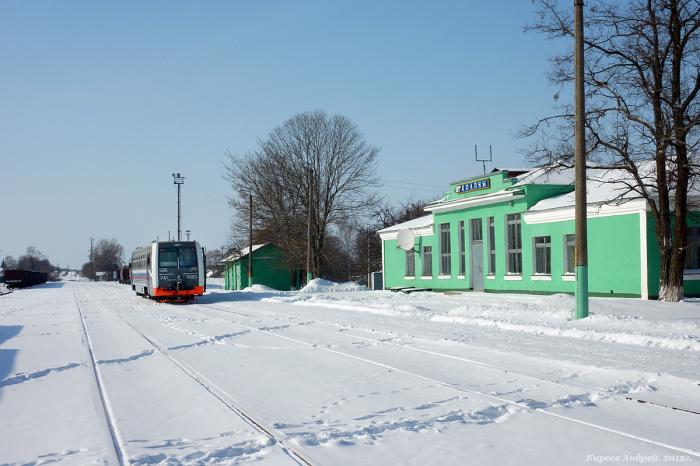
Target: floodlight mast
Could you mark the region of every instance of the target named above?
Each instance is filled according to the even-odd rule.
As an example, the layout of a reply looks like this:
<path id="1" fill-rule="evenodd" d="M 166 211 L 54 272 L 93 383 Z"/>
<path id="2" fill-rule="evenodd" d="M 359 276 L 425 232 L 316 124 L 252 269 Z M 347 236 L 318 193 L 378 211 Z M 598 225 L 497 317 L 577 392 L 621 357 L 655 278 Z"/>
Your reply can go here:
<path id="1" fill-rule="evenodd" d="M 181 185 L 184 184 L 185 177 L 181 176 L 180 173 L 172 173 L 173 183 L 177 186 L 178 200 L 178 219 L 177 223 L 178 227 L 177 232 L 177 240 L 181 242 Z"/>

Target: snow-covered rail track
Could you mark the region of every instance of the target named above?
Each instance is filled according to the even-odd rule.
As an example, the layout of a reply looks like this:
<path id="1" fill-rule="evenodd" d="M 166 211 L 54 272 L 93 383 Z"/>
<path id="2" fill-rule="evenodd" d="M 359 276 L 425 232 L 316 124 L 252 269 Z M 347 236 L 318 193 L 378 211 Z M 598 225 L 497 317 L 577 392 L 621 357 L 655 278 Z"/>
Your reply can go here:
<path id="1" fill-rule="evenodd" d="M 700 451 L 693 449 L 674 445 L 647 437 L 612 428 L 596 423 L 590 422 L 550 411 L 544 408 L 533 407 L 521 402 L 512 400 L 499 396 L 459 386 L 449 382 L 420 374 L 414 371 L 407 370 L 373 359 L 361 357 L 339 350 L 323 346 L 297 338 L 279 334 L 273 331 L 253 326 L 235 319 L 227 318 L 229 322 L 253 332 L 257 332 L 305 346 L 393 371 L 405 375 L 426 381 L 459 392 L 513 406 L 571 423 L 649 444 L 676 452 L 700 458 Z M 211 305 L 198 304 L 188 306 L 191 311 L 195 307 L 252 318 L 254 315 L 219 308 Z M 488 364 L 475 361 L 464 360 L 470 363 L 499 370 L 506 370 Z M 527 376 L 542 381 L 556 383 L 552 381 L 532 376 Z M 396 346 L 402 349 L 402 344 Z"/>
<path id="2" fill-rule="evenodd" d="M 405 344 L 400 344 L 384 339 L 369 338 L 346 331 L 335 331 L 317 327 L 318 330 L 336 335 L 340 335 L 347 338 L 363 340 L 377 345 L 386 346 L 412 351 L 450 360 L 457 360 L 462 363 L 530 379 L 539 383 L 544 383 L 558 386 L 591 391 L 605 391 L 602 388 L 579 383 L 565 382 L 542 377 L 514 369 L 496 365 L 482 361 L 424 349 Z M 607 395 L 609 398 L 637 403 L 694 415 L 700 415 L 699 411 L 679 406 L 655 401 L 638 397 L 631 394 L 618 394 L 612 393 Z M 199 305 L 199 306 L 226 313 L 252 318 L 253 315 L 209 305 Z M 267 316 L 266 318 L 289 325 L 289 320 Z M 347 325 L 334 323 L 345 328 L 353 327 Z M 375 331 L 372 329 L 363 329 L 367 331 Z"/>
<path id="3" fill-rule="evenodd" d="M 602 387 L 592 387 L 584 384 L 558 381 L 545 378 L 507 368 L 476 360 L 428 350 L 407 345 L 398 344 L 388 341 L 365 337 L 347 332 L 336 332 L 341 335 L 374 343 L 380 345 L 387 345 L 403 349 L 431 355 L 442 358 L 457 360 L 463 363 L 514 375 L 540 382 L 565 387 L 595 391 L 603 391 Z M 617 399 L 627 401 L 632 401 L 641 404 L 647 404 L 657 407 L 699 416 L 700 412 L 681 407 L 649 400 L 628 394 L 622 395 L 612 393 L 607 396 L 613 399 Z"/>
<path id="4" fill-rule="evenodd" d="M 189 364 L 173 355 L 167 348 L 155 338 L 138 328 L 131 322 L 120 315 L 118 311 L 110 309 L 116 317 L 127 325 L 157 351 L 229 410 L 237 415 L 251 427 L 267 437 L 288 456 L 299 465 L 314 466 L 312 460 L 303 452 L 286 442 L 283 434 L 279 433 L 259 420 L 244 408 L 239 405 L 231 395 Z"/>
<path id="5" fill-rule="evenodd" d="M 97 387 L 102 408 L 104 412 L 105 418 L 110 435 L 117 461 L 122 466 L 129 465 L 130 461 L 125 448 L 123 439 L 119 430 L 109 398 L 106 393 L 104 384 L 97 362 L 92 341 L 85 322 L 85 317 L 82 311 L 81 305 L 75 290 L 74 284 L 72 290 L 82 329 L 89 355 L 90 363 Z"/>

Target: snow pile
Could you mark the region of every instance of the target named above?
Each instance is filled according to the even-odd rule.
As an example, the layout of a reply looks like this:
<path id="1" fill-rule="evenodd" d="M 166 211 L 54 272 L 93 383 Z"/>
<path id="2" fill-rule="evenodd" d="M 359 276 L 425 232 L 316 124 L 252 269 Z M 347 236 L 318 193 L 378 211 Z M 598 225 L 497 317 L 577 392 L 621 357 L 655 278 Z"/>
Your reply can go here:
<path id="1" fill-rule="evenodd" d="M 505 303 L 501 300 L 467 299 L 464 306 L 449 311 L 447 316 L 439 316 L 438 320 L 447 317 L 453 317 L 464 319 L 465 323 L 468 319 L 493 321 L 502 320 L 522 322 L 565 322 L 572 319 L 575 306 L 575 301 L 572 296 L 564 294 L 555 294 L 557 295 L 532 297 L 528 296 L 521 300 Z"/>
<path id="2" fill-rule="evenodd" d="M 687 334 L 688 330 L 699 330 L 697 324 L 685 322 L 666 322 L 662 320 L 647 320 L 638 315 L 617 314 L 605 308 L 603 303 L 593 303 L 592 309 L 602 308 L 603 312 L 599 313 L 592 310 L 589 318 L 581 320 L 573 320 L 575 302 L 573 297 L 565 294 L 540 297 L 539 301 L 498 303 L 470 303 L 450 310 L 445 314 L 433 315 L 430 320 L 438 322 L 448 322 L 537 335 L 572 338 L 576 339 L 661 348 L 676 350 L 700 351 L 700 338 L 696 335 Z"/>
<path id="3" fill-rule="evenodd" d="M 700 351 L 700 341 L 697 337 L 688 335 L 669 336 L 657 336 L 632 332 L 612 332 L 604 330 L 587 328 L 587 323 L 576 324 L 572 322 L 568 325 L 554 325 L 526 323 L 522 323 L 509 319 L 490 319 L 461 316 L 463 309 L 459 308 L 449 312 L 448 315 L 433 315 L 430 320 L 437 322 L 445 322 L 477 326 L 500 330 L 533 334 L 552 337 L 561 337 L 602 342 L 653 347 L 677 350 Z"/>
<path id="4" fill-rule="evenodd" d="M 245 288 L 241 290 L 242 292 L 253 293 L 280 293 L 280 291 L 262 284 L 253 284 L 253 285 Z"/>
<path id="5" fill-rule="evenodd" d="M 419 292 L 408 295 L 398 293 L 378 292 L 321 294 L 296 293 L 282 297 L 267 297 L 265 301 L 362 313 L 366 313 L 433 322 L 439 324 L 453 324 L 548 337 L 556 337 L 684 351 L 700 352 L 700 325 L 691 319 L 685 319 L 682 311 L 676 319 L 656 313 L 642 313 L 635 311 L 629 300 L 614 300 L 604 299 L 592 301 L 590 318 L 574 321 L 575 300 L 571 295 L 559 294 L 546 296 L 536 295 L 502 295 L 475 293 L 447 296 L 436 293 Z M 337 289 L 345 284 L 338 285 L 324 280 L 314 280 L 309 286 L 320 291 L 344 291 Z"/>
<path id="6" fill-rule="evenodd" d="M 311 306 L 325 308 L 368 313 L 399 317 L 427 318 L 431 314 L 429 310 L 422 307 L 410 304 L 364 301 L 359 304 L 357 300 L 347 298 L 315 294 L 297 294 L 289 296 L 281 297 L 264 298 L 262 301 L 285 303 L 302 306 Z"/>
<path id="7" fill-rule="evenodd" d="M 317 278 L 312 280 L 305 286 L 299 290 L 299 292 L 306 293 L 318 293 L 341 292 L 363 291 L 367 291 L 367 288 L 354 282 L 338 283 L 320 278 Z"/>

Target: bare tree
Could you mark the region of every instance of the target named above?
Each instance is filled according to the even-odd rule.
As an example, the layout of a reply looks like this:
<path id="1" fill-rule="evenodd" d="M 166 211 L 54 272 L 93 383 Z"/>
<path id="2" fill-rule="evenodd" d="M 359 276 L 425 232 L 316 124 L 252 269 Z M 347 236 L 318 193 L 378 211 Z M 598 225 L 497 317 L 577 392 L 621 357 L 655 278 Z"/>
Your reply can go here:
<path id="1" fill-rule="evenodd" d="M 12 256 L 6 256 L 3 260 L 4 267 L 6 270 L 10 270 L 17 269 L 18 261 Z"/>
<path id="2" fill-rule="evenodd" d="M 382 270 L 382 244 L 377 232 L 378 230 L 414 219 L 426 215 L 424 208 L 430 201 L 409 199 L 396 206 L 386 202 L 376 206 L 372 214 L 371 220 L 363 225 L 357 227 L 354 244 L 355 267 L 354 274 L 365 277 L 367 270 L 374 271 Z"/>
<path id="3" fill-rule="evenodd" d="M 29 270 L 48 273 L 54 271 L 55 267 L 50 262 L 48 258 L 34 246 L 28 246 L 25 254 L 19 257 L 15 268 L 23 270 Z"/>
<path id="4" fill-rule="evenodd" d="M 83 265 L 82 274 L 93 279 L 96 277 L 90 275 L 94 272 L 114 272 L 118 270 L 123 262 L 123 246 L 119 244 L 116 239 L 101 239 L 95 243 L 93 251 L 93 257 L 94 267 L 90 267 L 90 262 Z"/>
<path id="5" fill-rule="evenodd" d="M 700 0 L 650 0 L 604 1 L 589 1 L 586 13 L 585 45 L 586 123 L 588 157 L 604 168 L 614 169 L 625 175 L 611 181 L 627 185 L 627 191 L 619 197 L 645 199 L 654 219 L 661 261 L 659 299 L 678 302 L 683 296 L 683 272 L 687 246 L 688 191 L 693 187 L 697 170 L 698 127 L 700 123 L 700 108 L 697 97 L 700 90 Z M 573 110 L 570 104 L 562 104 L 555 113 L 522 130 L 521 135 L 535 141 L 525 152 L 532 161 L 543 164 L 559 161 L 571 161 L 573 157 Z M 566 39 L 573 45 L 573 23 L 570 12 L 562 9 L 558 0 L 534 0 L 538 7 L 537 22 L 528 28 L 541 33 L 552 39 Z M 552 59 L 551 80 L 562 90 L 573 81 L 573 49 Z"/>
<path id="6" fill-rule="evenodd" d="M 330 116 L 321 110 L 296 115 L 272 131 L 267 138 L 259 141 L 259 148 L 253 152 L 244 154 L 227 153 L 226 176 L 235 194 L 230 198 L 230 205 L 238 215 L 233 227 L 233 244 L 247 244 L 247 239 L 248 195 L 253 194 L 255 242 L 274 242 L 285 251 L 293 265 L 300 267 L 305 263 L 307 236 L 311 239 L 312 262 L 311 268 L 316 277 L 321 273 L 324 244 L 327 227 L 341 220 L 358 216 L 372 208 L 377 201 L 371 190 L 380 184 L 376 175 L 378 148 L 367 143 L 355 125 L 346 117 L 339 115 Z M 311 229 L 307 233 L 307 222 L 311 216 Z"/>

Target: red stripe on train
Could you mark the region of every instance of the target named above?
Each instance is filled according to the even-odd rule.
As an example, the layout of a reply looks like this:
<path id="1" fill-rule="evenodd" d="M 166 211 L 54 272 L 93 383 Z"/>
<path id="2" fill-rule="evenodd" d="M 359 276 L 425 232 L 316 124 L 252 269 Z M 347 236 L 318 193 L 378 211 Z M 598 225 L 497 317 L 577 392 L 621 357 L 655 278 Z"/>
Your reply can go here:
<path id="1" fill-rule="evenodd" d="M 153 295 L 151 295 L 155 297 L 178 296 L 193 296 L 197 295 L 200 296 L 204 294 L 204 286 L 198 286 L 193 289 L 187 290 L 168 290 L 157 288 L 153 289 Z"/>

